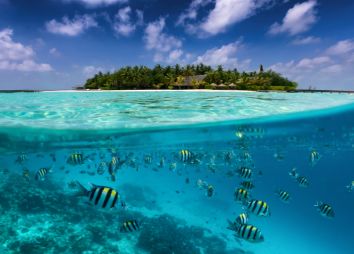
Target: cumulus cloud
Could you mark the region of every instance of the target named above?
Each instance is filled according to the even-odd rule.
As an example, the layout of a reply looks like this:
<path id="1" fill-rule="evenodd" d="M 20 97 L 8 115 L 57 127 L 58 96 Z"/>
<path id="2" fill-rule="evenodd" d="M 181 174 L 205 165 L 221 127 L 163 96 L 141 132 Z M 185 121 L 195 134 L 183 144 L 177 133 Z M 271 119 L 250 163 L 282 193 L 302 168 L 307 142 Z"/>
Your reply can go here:
<path id="1" fill-rule="evenodd" d="M 117 35 L 128 36 L 132 34 L 136 29 L 137 25 L 142 25 L 143 21 L 143 12 L 139 10 L 136 11 L 136 23 L 133 23 L 131 16 L 133 15 L 132 10 L 128 5 L 127 7 L 119 9 L 116 15 L 115 16 L 113 24 L 113 28 Z"/>
<path id="2" fill-rule="evenodd" d="M 47 31 L 51 33 L 56 34 L 68 36 L 72 36 L 70 37 L 76 36 L 93 27 L 97 27 L 98 25 L 93 16 L 87 15 L 83 15 L 81 16 L 77 15 L 71 20 L 67 17 L 63 17 L 61 22 L 55 20 L 51 20 L 45 24 Z"/>
<path id="3" fill-rule="evenodd" d="M 291 35 L 296 35 L 307 31 L 316 23 L 318 19 L 316 15 L 317 13 L 315 8 L 317 5 L 317 0 L 310 0 L 299 4 L 295 4 L 291 9 L 289 9 L 281 24 L 275 22 L 270 28 L 269 33 L 275 35 L 281 33 L 287 33 Z"/>
<path id="4" fill-rule="evenodd" d="M 181 57 L 185 54 L 181 48 L 182 46 L 182 41 L 176 37 L 168 34 L 164 31 L 166 24 L 165 18 L 160 18 L 159 20 L 149 23 L 145 29 L 144 36 L 145 45 L 148 50 L 152 50 L 155 52 L 154 57 L 154 62 L 162 62 L 162 61 L 171 63 L 183 61 Z"/>
<path id="5" fill-rule="evenodd" d="M 236 54 L 240 48 L 241 46 L 240 40 L 232 43 L 230 43 L 222 46 L 218 48 L 216 47 L 208 50 L 202 55 L 198 56 L 195 62 L 194 61 L 195 64 L 202 63 L 208 65 L 214 66 L 221 65 L 226 68 L 245 68 L 250 62 L 250 60 L 246 60 L 242 62 L 239 62 L 236 56 Z"/>
<path id="6" fill-rule="evenodd" d="M 187 10 L 182 13 L 178 19 L 177 24 L 181 24 L 185 26 L 188 32 L 192 33 L 196 33 L 203 37 L 215 35 L 225 31 L 228 27 L 232 25 L 240 22 L 255 14 L 259 8 L 264 6 L 268 3 L 272 3 L 274 0 L 222 0 L 208 1 L 194 0 L 190 5 Z M 197 20 L 198 12 L 201 8 L 207 6 L 210 2 L 215 2 L 214 6 L 205 19 L 200 23 L 195 24 L 187 23 L 187 21 L 192 21 Z"/>
<path id="7" fill-rule="evenodd" d="M 341 55 L 345 55 L 349 53 L 354 51 L 354 41 L 352 40 L 343 40 L 336 43 L 336 44 L 328 48 L 326 52 L 330 55 L 337 55 L 337 56 Z"/>
<path id="8" fill-rule="evenodd" d="M 88 7 L 106 6 L 119 3 L 125 3 L 129 1 L 127 0 L 64 0 L 64 2 L 76 2 L 81 3 Z"/>
<path id="9" fill-rule="evenodd" d="M 309 37 L 305 37 L 301 38 L 301 37 L 297 38 L 291 42 L 293 43 L 291 44 L 298 45 L 304 45 L 320 43 L 321 41 L 321 39 L 317 37 L 311 36 L 307 36 Z"/>
<path id="10" fill-rule="evenodd" d="M 213 1 L 211 0 L 193 0 L 189 6 L 179 17 L 177 23 L 177 25 L 184 25 L 187 20 L 194 20 L 196 19 L 198 14 L 198 10 L 202 7 L 203 7 L 211 3 Z"/>
<path id="11" fill-rule="evenodd" d="M 12 37 L 13 37 L 13 29 L 5 29 L 0 31 L 0 70 L 7 70 L 28 71 L 26 72 L 32 71 L 36 71 L 40 72 L 51 71 L 52 67 L 49 64 L 37 63 L 34 61 L 35 53 L 31 46 L 26 46 L 18 42 L 14 42 Z"/>
<path id="12" fill-rule="evenodd" d="M 59 57 L 61 55 L 59 51 L 55 48 L 51 48 L 49 51 L 49 52 L 52 56 Z"/>

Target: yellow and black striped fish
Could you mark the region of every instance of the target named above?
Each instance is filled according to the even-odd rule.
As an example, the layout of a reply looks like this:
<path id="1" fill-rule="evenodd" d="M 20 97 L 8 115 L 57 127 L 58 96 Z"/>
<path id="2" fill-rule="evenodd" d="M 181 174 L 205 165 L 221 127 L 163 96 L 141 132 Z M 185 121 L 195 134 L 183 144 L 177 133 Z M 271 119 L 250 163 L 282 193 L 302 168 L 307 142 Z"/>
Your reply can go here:
<path id="1" fill-rule="evenodd" d="M 250 181 L 244 181 L 239 184 L 244 188 L 244 189 L 249 190 L 253 189 L 255 187 L 253 183 Z"/>
<path id="2" fill-rule="evenodd" d="M 179 152 L 180 158 L 180 160 L 183 162 L 189 162 L 192 158 L 192 153 L 188 150 L 182 150 Z"/>
<path id="3" fill-rule="evenodd" d="M 256 243 L 257 242 L 263 242 L 264 240 L 264 238 L 260 230 L 256 227 L 252 225 L 248 225 L 246 224 L 244 225 L 240 225 L 237 229 L 236 234 L 235 236 L 239 238 L 243 239 L 247 241 Z"/>
<path id="4" fill-rule="evenodd" d="M 239 202 L 243 202 L 248 200 L 249 196 L 249 192 L 246 190 L 241 188 L 237 188 L 235 191 L 234 195 L 235 201 Z"/>
<path id="5" fill-rule="evenodd" d="M 262 216 L 267 217 L 265 216 L 270 216 L 270 210 L 268 205 L 266 202 L 259 200 L 253 200 L 249 202 L 247 206 L 247 210 L 252 213 L 258 216 Z"/>
<path id="6" fill-rule="evenodd" d="M 50 168 L 41 168 L 36 172 L 35 177 L 35 179 L 38 180 L 44 180 L 46 175 L 51 171 Z"/>
<path id="7" fill-rule="evenodd" d="M 253 174 L 252 170 L 249 168 L 245 167 L 241 167 L 237 172 L 238 176 L 245 179 L 251 179 Z"/>
<path id="8" fill-rule="evenodd" d="M 85 159 L 82 153 L 73 153 L 71 154 L 70 154 L 67 160 L 67 163 L 73 165 L 80 165 L 84 164 Z"/>
<path id="9" fill-rule="evenodd" d="M 140 222 L 139 224 L 137 220 L 127 220 L 129 221 L 125 221 L 120 228 L 120 232 L 126 232 L 124 233 L 136 231 L 140 230 Z"/>
<path id="10" fill-rule="evenodd" d="M 235 224 L 242 225 L 243 225 L 247 224 L 248 220 L 248 217 L 246 213 L 241 213 L 235 220 Z"/>
<path id="11" fill-rule="evenodd" d="M 276 190 L 276 194 L 279 196 L 280 200 L 284 202 L 285 203 L 289 203 L 290 199 L 290 194 L 286 191 L 282 190 L 278 190 L 277 192 Z"/>
<path id="12" fill-rule="evenodd" d="M 317 202 L 317 204 L 315 206 L 318 210 L 320 214 L 324 217 L 330 218 L 334 218 L 335 215 L 333 207 L 331 205 L 321 202 Z"/>
<path id="13" fill-rule="evenodd" d="M 79 183 L 78 184 L 82 190 L 84 195 L 86 195 L 89 199 L 89 203 L 93 205 L 101 208 L 105 208 L 107 209 L 115 207 L 115 206 L 120 198 L 118 192 L 114 189 L 110 187 L 103 186 L 99 186 L 92 184 L 92 189 L 88 190 Z"/>

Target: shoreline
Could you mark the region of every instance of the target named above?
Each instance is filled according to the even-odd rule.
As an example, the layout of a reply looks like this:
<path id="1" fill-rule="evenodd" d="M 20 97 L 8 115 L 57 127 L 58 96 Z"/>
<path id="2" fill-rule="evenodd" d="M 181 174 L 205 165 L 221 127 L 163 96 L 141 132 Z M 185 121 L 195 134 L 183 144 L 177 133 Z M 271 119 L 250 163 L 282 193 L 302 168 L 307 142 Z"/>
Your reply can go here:
<path id="1" fill-rule="evenodd" d="M 175 90 L 171 90 L 165 89 L 167 90 L 161 89 L 157 90 L 153 89 L 143 89 L 141 90 L 50 90 L 38 91 L 41 92 L 83 92 L 81 93 L 90 92 L 242 92 L 240 93 L 246 92 L 244 93 L 252 92 L 256 92 L 258 91 L 246 90 L 222 90 L 202 89 L 185 89 Z"/>

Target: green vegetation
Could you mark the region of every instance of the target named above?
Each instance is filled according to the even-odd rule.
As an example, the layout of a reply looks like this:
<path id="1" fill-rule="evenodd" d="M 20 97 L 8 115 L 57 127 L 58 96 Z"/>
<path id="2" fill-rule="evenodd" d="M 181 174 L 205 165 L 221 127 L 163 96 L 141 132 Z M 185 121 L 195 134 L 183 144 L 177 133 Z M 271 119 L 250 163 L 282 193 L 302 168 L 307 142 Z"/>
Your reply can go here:
<path id="1" fill-rule="evenodd" d="M 164 67 L 157 65 L 151 69 L 144 66 L 124 67 L 112 73 L 109 72 L 104 74 L 100 72 L 86 81 L 84 88 L 89 89 L 119 90 L 132 89 L 178 89 L 182 88 L 205 89 L 220 89 L 255 90 L 293 90 L 297 88 L 297 83 L 288 80 L 272 70 L 264 71 L 263 67 L 261 64 L 258 72 L 238 72 L 237 69 L 231 70 L 225 70 L 219 65 L 216 69 L 202 64 L 181 66 L 177 65 Z"/>

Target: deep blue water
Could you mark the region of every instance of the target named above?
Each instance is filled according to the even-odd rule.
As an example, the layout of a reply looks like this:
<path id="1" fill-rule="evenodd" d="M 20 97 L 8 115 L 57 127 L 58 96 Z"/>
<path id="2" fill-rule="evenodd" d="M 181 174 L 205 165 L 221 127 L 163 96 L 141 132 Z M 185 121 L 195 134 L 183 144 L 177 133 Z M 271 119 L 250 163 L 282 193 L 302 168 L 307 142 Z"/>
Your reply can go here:
<path id="1" fill-rule="evenodd" d="M 122 132 L 117 131 L 57 130 L 40 132 L 29 128 L 2 127 L 0 135 L 0 167 L 1 171 L 0 190 L 0 245 L 1 253 L 191 253 L 255 253 L 259 254 L 292 253 L 354 253 L 354 186 L 352 193 L 346 188 L 354 179 L 354 104 L 335 108 L 254 119 L 224 121 Z M 250 192 L 250 200 L 255 199 L 266 201 L 271 212 L 270 217 L 249 216 L 249 223 L 260 229 L 265 240 L 257 244 L 235 238 L 233 231 L 227 229 L 227 220 L 234 220 L 240 213 L 245 212 L 245 205 L 234 201 L 234 192 L 242 180 L 236 173 L 242 167 L 252 168 L 254 175 L 251 180 L 255 186 Z M 120 194 L 120 200 L 126 203 L 126 209 L 118 205 L 112 209 L 104 209 L 88 204 L 88 197 L 75 195 L 78 191 L 75 180 L 89 188 L 89 183 L 115 188 Z M 99 163 L 110 162 L 113 156 L 125 161 L 116 172 L 114 182 L 106 167 L 99 173 Z M 335 213 L 334 219 L 322 216 L 314 205 L 318 201 L 330 204 Z M 128 233 L 119 232 L 123 222 L 132 219 L 139 221 L 140 230 Z M 66 161 L 72 153 L 82 153 L 86 159 L 82 165 L 72 165 Z M 306 189 L 288 174 L 293 168 L 310 183 Z M 283 203 L 274 192 L 280 188 L 287 191 L 291 195 L 290 203 Z M 52 172 L 47 174 L 42 181 L 35 180 L 36 171 L 44 167 L 52 167 Z M 206 188 L 197 185 L 198 179 L 214 187 L 214 191 L 209 198 Z M 180 150 L 189 150 L 193 159 L 182 161 Z M 320 158 L 311 161 L 310 154 L 315 151 Z M 16 162 L 21 154 L 26 156 L 22 162 Z M 30 175 L 23 174 L 27 168 Z"/>

